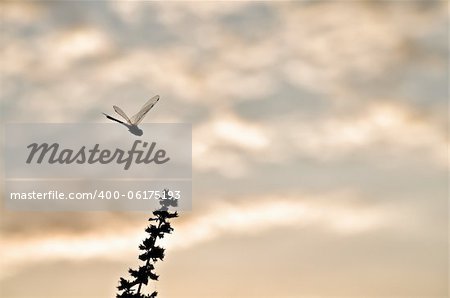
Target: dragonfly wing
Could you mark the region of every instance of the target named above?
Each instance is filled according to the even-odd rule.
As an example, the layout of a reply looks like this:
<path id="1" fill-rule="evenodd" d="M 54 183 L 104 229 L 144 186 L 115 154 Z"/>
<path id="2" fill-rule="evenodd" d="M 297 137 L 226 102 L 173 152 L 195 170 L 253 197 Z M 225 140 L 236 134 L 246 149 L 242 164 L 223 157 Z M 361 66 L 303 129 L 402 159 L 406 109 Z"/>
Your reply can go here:
<path id="1" fill-rule="evenodd" d="M 153 97 L 148 101 L 146 103 L 141 109 L 138 113 L 131 117 L 131 124 L 136 125 L 137 125 L 141 122 L 144 117 L 148 112 L 159 100 L 159 95 L 157 95 Z"/>
<path id="2" fill-rule="evenodd" d="M 130 125 L 131 123 L 131 121 L 130 120 L 123 110 L 116 106 L 113 106 L 114 109 L 116 113 L 123 117 Z"/>
<path id="3" fill-rule="evenodd" d="M 108 118 L 109 119 L 120 123 L 126 125 L 125 123 L 115 118 L 104 113 L 101 113 L 107 117 L 105 118 Z"/>

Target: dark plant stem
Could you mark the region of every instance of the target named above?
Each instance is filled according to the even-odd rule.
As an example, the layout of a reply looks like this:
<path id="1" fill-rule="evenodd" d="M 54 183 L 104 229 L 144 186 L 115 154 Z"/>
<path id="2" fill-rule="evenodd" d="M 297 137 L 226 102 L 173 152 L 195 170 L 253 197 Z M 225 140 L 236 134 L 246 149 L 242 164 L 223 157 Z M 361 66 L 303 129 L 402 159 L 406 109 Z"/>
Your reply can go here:
<path id="1" fill-rule="evenodd" d="M 141 294 L 140 293 L 142 285 L 142 282 L 140 282 L 138 286 L 137 293 L 137 294 Z M 150 262 L 151 258 L 148 258 L 145 264 L 145 267 L 149 267 L 148 266 Z M 158 221 L 158 229 L 160 229 L 162 221 L 159 219 L 158 218 L 159 223 Z M 150 250 L 152 249 L 148 250 L 146 251 L 148 252 L 152 251 Z M 156 238 L 155 241 L 154 246 L 156 243 Z"/>

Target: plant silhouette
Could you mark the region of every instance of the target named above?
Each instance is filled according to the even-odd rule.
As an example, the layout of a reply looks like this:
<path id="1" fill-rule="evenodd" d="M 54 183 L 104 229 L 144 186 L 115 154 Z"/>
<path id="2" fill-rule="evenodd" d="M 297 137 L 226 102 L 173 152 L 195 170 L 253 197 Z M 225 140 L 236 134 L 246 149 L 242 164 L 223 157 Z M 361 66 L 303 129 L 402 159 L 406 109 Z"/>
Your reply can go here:
<path id="1" fill-rule="evenodd" d="M 143 240 L 142 244 L 139 245 L 139 249 L 144 252 L 139 255 L 139 259 L 146 263 L 135 270 L 131 268 L 128 271 L 132 278 L 129 280 L 121 277 L 117 288 L 119 292 L 116 296 L 116 298 L 155 298 L 158 294 L 156 290 L 150 294 L 141 293 L 143 285 L 147 286 L 150 279 L 151 280 L 157 281 L 159 276 L 154 273 L 154 264 L 159 260 L 163 261 L 165 249 L 155 244 L 157 240 L 164 238 L 165 234 L 170 234 L 173 230 L 169 221 L 172 218 L 178 217 L 178 212 L 169 212 L 169 207 L 178 207 L 178 200 L 169 195 L 170 191 L 165 189 L 162 196 L 159 200 L 161 208 L 153 212 L 154 217 L 149 218 L 149 221 L 153 222 L 145 230 L 149 235 L 149 237 Z"/>

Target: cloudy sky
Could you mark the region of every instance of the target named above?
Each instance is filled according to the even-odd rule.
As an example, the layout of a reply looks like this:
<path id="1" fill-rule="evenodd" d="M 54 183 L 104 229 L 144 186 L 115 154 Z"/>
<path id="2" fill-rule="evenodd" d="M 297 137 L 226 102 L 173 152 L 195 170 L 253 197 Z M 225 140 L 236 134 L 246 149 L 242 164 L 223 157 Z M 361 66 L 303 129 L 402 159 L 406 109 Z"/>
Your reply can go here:
<path id="1" fill-rule="evenodd" d="M 448 289 L 448 76 L 448 13 L 446 1 L 382 1 L 226 2 L 106 2 L 102 1 L 36 2 L 2 1 L 1 6 L 1 122 L 99 123 L 108 121 L 99 113 L 110 110 L 113 103 L 131 112 L 156 93 L 162 98 L 145 122 L 192 122 L 193 132 L 193 209 L 176 220 L 174 234 L 168 237 L 166 260 L 156 266 L 161 280 L 155 286 L 161 297 L 420 297 L 447 297 Z M 125 275 L 128 267 L 137 265 L 138 248 L 149 214 L 142 212 L 12 212 L 1 208 L 1 250 L 0 293 L 2 297 L 113 297 L 118 278 Z"/>

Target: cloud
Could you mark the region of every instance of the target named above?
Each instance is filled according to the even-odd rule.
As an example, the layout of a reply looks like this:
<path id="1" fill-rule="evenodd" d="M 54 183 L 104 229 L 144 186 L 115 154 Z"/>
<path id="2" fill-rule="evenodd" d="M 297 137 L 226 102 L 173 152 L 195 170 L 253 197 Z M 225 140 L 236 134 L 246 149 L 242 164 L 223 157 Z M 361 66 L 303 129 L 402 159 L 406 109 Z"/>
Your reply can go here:
<path id="1" fill-rule="evenodd" d="M 9 1 L 4 1 L 6 2 L 2 2 L 2 18 L 5 23 L 12 23 L 19 26 L 27 24 L 32 24 L 37 21 L 45 15 L 44 10 L 35 3 L 29 2 L 27 3 L 23 2 L 21 3 Z"/>
<path id="2" fill-rule="evenodd" d="M 320 277 L 340 270 L 329 265 L 356 259 L 351 255 L 360 249 L 351 240 L 324 261 L 321 257 L 327 243 L 355 237 L 363 252 L 373 252 L 373 243 L 386 249 L 373 260 L 361 252 L 355 272 L 376 263 L 381 272 L 408 272 L 412 275 L 369 275 L 371 282 L 385 290 L 399 276 L 406 285 L 423 283 L 422 274 L 434 278 L 436 264 L 446 260 L 437 253 L 431 261 L 425 253 L 437 250 L 445 237 L 440 234 L 443 211 L 440 205 L 447 186 L 448 146 L 446 106 L 447 14 L 443 1 L 366 3 L 348 2 L 206 3 L 177 2 L 172 3 L 115 1 L 111 2 L 80 2 L 54 5 L 2 2 L 2 109 L 4 122 L 64 122 L 105 121 L 99 113 L 115 104 L 132 111 L 153 94 L 160 94 L 162 98 L 150 121 L 193 122 L 193 177 L 207 177 L 195 185 L 200 208 L 177 220 L 175 233 L 167 238 L 168 249 L 180 252 L 208 242 L 219 245 L 227 237 L 271 237 L 271 233 L 282 233 L 292 246 L 285 260 L 295 257 L 302 243 L 288 232 L 303 229 L 307 235 L 319 234 L 324 243 L 311 243 L 311 253 L 304 256 L 314 265 L 324 262 Z M 33 214 L 28 217 L 3 211 L 2 252 L 3 274 L 16 274 L 21 281 L 20 270 L 26 270 L 47 261 L 116 260 L 125 256 L 135 259 L 138 244 L 144 235 L 138 219 L 114 214 L 104 217 L 97 214 Z M 291 194 L 281 195 L 285 190 L 300 193 L 310 189 L 339 192 L 339 188 L 354 189 L 364 194 L 352 201 L 326 195 L 322 198 Z M 287 293 L 296 288 L 274 285 L 273 289 Z M 239 238 L 236 248 L 246 250 L 249 244 Z M 330 278 L 342 292 L 354 285 L 345 286 Z M 278 243 L 268 243 L 267 250 L 279 248 Z M 387 171 L 378 171 L 380 165 L 390 165 Z M 387 202 L 385 206 L 375 206 L 372 202 Z M 407 261 L 415 257 L 421 256 L 417 263 Z M 58 263 L 62 272 L 68 268 Z M 255 281 L 262 277 L 256 271 Z M 265 196 L 255 197 L 264 190 Z M 409 253 L 410 258 L 398 258 Z"/>
<path id="3" fill-rule="evenodd" d="M 309 227 L 345 236 L 350 236 L 369 232 L 383 227 L 392 225 L 392 219 L 388 212 L 381 207 L 355 206 L 348 203 L 350 198 L 356 196 L 342 193 L 338 195 L 326 195 L 322 197 L 305 196 L 301 197 L 293 196 L 253 198 L 242 198 L 243 203 L 233 204 L 222 201 L 215 204 L 209 208 L 183 220 L 175 220 L 175 233 L 164 239 L 164 246 L 171 250 L 187 249 L 208 241 L 213 241 L 218 238 L 239 235 L 255 236 L 282 228 L 289 228 L 296 229 Z M 61 234 L 56 232 L 47 234 L 42 234 L 35 238 L 19 238 L 11 239 L 2 243 L 2 258 L 3 268 L 2 273 L 5 277 L 32 263 L 56 260 L 67 260 L 71 261 L 84 260 L 93 258 L 110 260 L 119 259 L 137 252 L 136 247 L 145 235 L 142 231 L 144 227 L 137 229 L 136 222 L 120 229 L 94 230 L 73 234 L 67 233 Z"/>
<path id="4" fill-rule="evenodd" d="M 344 157 L 356 152 L 369 152 L 375 150 L 389 151 L 397 155 L 403 155 L 407 152 L 412 152 L 423 149 L 429 153 L 430 161 L 436 165 L 442 165 L 445 160 L 445 154 L 444 149 L 448 144 L 445 134 L 434 124 L 428 121 L 426 117 L 421 116 L 404 106 L 398 105 L 386 101 L 370 105 L 360 112 L 349 116 L 327 119 L 316 125 L 301 126 L 297 129 L 291 131 L 291 137 L 298 150 L 304 154 L 321 160 L 334 159 Z"/>
<path id="5" fill-rule="evenodd" d="M 209 121 L 194 128 L 193 135 L 193 165 L 195 169 L 202 171 L 208 171 L 213 170 L 229 177 L 238 177 L 246 174 L 249 165 L 246 157 L 246 153 L 251 154 L 261 152 L 270 145 L 270 140 L 268 136 L 260 125 L 246 121 L 231 113 L 224 112 L 214 117 Z"/>
<path id="6" fill-rule="evenodd" d="M 104 55 L 110 47 L 109 43 L 109 39 L 105 34 L 98 30 L 91 28 L 77 28 L 71 31 L 67 31 L 56 39 L 56 42 L 47 41 L 47 43 L 53 44 L 53 53 L 51 53 L 54 60 L 59 61 L 71 61 L 75 60 L 75 62 L 79 59 Z"/>
<path id="7" fill-rule="evenodd" d="M 241 177 L 249 174 L 250 170 L 258 167 L 258 163 L 267 163 L 282 164 L 301 158 L 312 159 L 321 162 L 327 162 L 345 159 L 355 154 L 365 156 L 369 161 L 374 152 L 381 152 L 390 156 L 396 156 L 402 160 L 415 159 L 418 152 L 428 152 L 424 157 L 429 164 L 440 168 L 448 166 L 446 148 L 448 144 L 445 131 L 440 130 L 439 125 L 429 120 L 430 115 L 419 113 L 407 106 L 381 100 L 344 115 L 338 113 L 309 120 L 293 122 L 292 117 L 299 117 L 294 114 L 286 119 L 272 119 L 250 122 L 229 111 L 212 118 L 193 128 L 193 165 L 195 169 L 204 172 L 216 172 L 227 177 Z"/>

